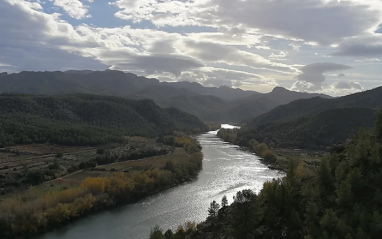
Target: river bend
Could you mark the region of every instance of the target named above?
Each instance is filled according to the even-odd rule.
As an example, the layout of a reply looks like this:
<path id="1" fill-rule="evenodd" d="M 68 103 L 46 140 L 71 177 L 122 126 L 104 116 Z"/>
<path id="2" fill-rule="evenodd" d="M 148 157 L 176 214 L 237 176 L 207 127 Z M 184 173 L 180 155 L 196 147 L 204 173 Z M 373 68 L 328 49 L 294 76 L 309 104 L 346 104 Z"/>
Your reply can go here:
<path id="1" fill-rule="evenodd" d="M 258 193 L 265 181 L 284 176 L 284 173 L 269 169 L 259 161 L 257 156 L 238 147 L 221 141 L 216 135 L 217 131 L 211 131 L 196 137 L 203 147 L 202 151 L 204 155 L 203 168 L 199 175 L 197 180 L 165 191 L 136 203 L 120 208 L 106 211 L 80 219 L 58 230 L 44 234 L 39 238 L 46 239 L 82 239 L 86 238 L 99 239 L 148 239 L 150 229 L 157 225 L 164 229 L 172 228 L 173 229 L 187 221 L 199 222 L 205 220 L 210 202 L 215 199 L 219 204 L 225 194 L 230 204 L 234 196 L 238 190 L 250 189 Z"/>

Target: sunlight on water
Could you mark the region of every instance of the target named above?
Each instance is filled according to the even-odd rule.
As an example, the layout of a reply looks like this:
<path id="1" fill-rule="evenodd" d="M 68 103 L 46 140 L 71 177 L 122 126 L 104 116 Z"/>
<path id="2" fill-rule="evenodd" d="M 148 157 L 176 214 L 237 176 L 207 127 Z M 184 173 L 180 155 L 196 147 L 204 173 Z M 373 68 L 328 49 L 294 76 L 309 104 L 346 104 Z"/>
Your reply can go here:
<path id="1" fill-rule="evenodd" d="M 264 182 L 276 178 L 282 177 L 284 173 L 269 169 L 259 161 L 257 156 L 242 150 L 239 147 L 222 142 L 216 135 L 217 131 L 212 131 L 196 137 L 204 149 L 203 169 L 196 181 L 173 188 L 137 203 L 113 210 L 104 212 L 84 218 L 74 222 L 66 227 L 46 234 L 40 238 L 47 239 L 81 239 L 86 238 L 99 239 L 103 238 L 118 239 L 138 239 L 143 238 L 147 239 L 151 229 L 157 224 L 164 229 L 170 228 L 175 229 L 178 225 L 188 221 L 200 222 L 206 218 L 209 205 L 214 199 L 219 203 L 225 194 L 230 204 L 236 192 L 245 189 L 253 189 L 256 193 L 260 191 Z"/>
<path id="2" fill-rule="evenodd" d="M 235 126 L 228 124 L 221 124 L 221 128 L 226 129 L 240 129 L 240 126 Z"/>

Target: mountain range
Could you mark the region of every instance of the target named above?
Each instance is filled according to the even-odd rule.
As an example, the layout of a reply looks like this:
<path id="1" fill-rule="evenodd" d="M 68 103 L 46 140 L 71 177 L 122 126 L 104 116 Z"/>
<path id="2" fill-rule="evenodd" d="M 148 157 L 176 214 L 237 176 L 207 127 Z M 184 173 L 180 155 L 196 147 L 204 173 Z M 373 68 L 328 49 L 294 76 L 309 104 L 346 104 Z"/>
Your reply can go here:
<path id="1" fill-rule="evenodd" d="M 253 91 L 245 91 L 224 86 L 218 87 L 205 87 L 198 83 L 194 82 L 160 82 L 159 80 L 147 78 L 130 73 L 112 70 L 100 71 L 72 71 L 62 72 L 58 71 L 52 72 L 23 72 L 11 74 L 5 73 L 0 74 L 1 93 L 8 92 L 50 95 L 80 93 L 103 95 L 110 95 L 138 99 L 153 99 L 156 103 L 162 107 L 174 107 L 191 114 L 193 114 L 205 121 L 212 122 L 220 122 L 241 123 L 254 118 L 280 105 L 288 103 L 298 99 L 302 99 L 320 96 L 324 98 L 332 98 L 326 95 L 303 93 L 290 91 L 280 87 L 276 87 L 272 92 L 265 94 Z"/>

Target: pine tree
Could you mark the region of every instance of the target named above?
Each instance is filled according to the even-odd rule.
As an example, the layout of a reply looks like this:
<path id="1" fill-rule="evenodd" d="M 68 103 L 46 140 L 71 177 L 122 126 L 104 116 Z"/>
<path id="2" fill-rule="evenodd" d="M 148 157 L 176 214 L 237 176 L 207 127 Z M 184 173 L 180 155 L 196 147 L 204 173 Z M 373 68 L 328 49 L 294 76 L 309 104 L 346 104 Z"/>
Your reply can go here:
<path id="1" fill-rule="evenodd" d="M 208 218 L 212 218 L 210 219 L 217 217 L 219 208 L 220 208 L 220 206 L 214 199 L 213 202 L 210 203 L 210 206 L 208 210 Z"/>
<path id="2" fill-rule="evenodd" d="M 222 199 L 221 204 L 222 208 L 226 208 L 224 207 L 228 206 L 228 201 L 226 196 L 224 195 Z"/>

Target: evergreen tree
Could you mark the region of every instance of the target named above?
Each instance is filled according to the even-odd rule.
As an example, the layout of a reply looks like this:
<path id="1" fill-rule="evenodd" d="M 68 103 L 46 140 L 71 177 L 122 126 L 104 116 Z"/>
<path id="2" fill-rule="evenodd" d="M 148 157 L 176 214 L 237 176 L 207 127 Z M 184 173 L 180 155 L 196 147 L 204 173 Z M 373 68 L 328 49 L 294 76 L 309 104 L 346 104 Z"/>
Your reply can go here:
<path id="1" fill-rule="evenodd" d="M 208 218 L 212 219 L 213 218 L 217 217 L 218 215 L 218 213 L 220 206 L 214 199 L 213 202 L 210 203 L 210 206 L 208 210 Z"/>
<path id="2" fill-rule="evenodd" d="M 224 207 L 228 206 L 228 201 L 226 196 L 224 195 L 222 199 L 221 204 L 222 208 L 226 208 Z"/>

